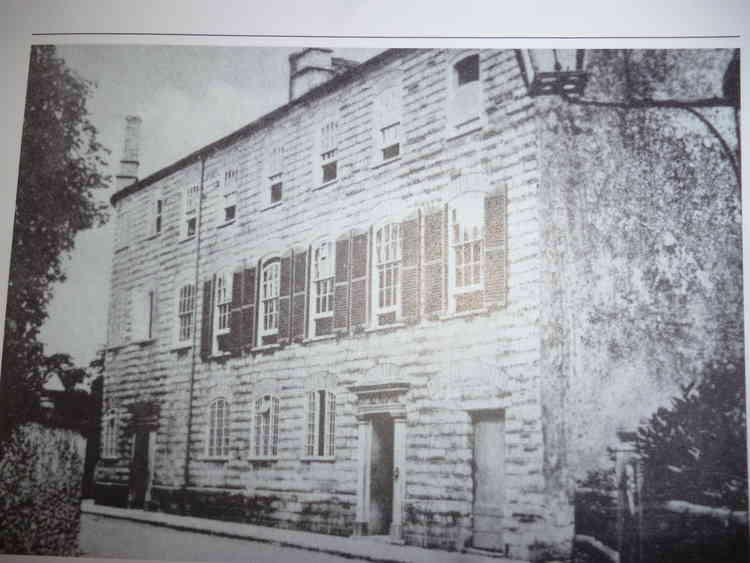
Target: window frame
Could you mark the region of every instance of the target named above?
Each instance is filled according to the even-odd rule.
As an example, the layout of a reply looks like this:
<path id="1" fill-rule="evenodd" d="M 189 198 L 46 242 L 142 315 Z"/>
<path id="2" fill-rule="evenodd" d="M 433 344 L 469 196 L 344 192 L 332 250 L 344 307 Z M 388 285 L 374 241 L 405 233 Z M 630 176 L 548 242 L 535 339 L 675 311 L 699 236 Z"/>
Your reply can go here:
<path id="1" fill-rule="evenodd" d="M 273 141 L 268 144 L 267 154 L 265 178 L 266 187 L 265 194 L 266 205 L 271 206 L 283 202 L 284 173 L 285 155 L 284 145 L 278 141 Z M 275 196 L 278 191 L 278 197 Z"/>
<path id="2" fill-rule="evenodd" d="M 336 440 L 336 392 L 323 386 L 305 390 L 305 417 L 304 422 L 305 430 L 302 460 L 318 460 L 331 461 L 335 460 L 336 454 L 335 444 Z M 321 433 L 321 423 L 323 428 Z"/>
<path id="3" fill-rule="evenodd" d="M 237 219 L 237 198 L 239 179 L 241 170 L 239 166 L 224 170 L 224 177 L 221 186 L 221 195 L 222 203 L 221 207 L 222 213 L 219 224 L 222 226 L 231 224 Z M 231 218 L 229 211 L 231 208 Z"/>
<path id="4" fill-rule="evenodd" d="M 279 326 L 279 307 L 281 276 L 281 262 L 280 257 L 274 256 L 263 261 L 260 271 L 259 311 L 258 334 L 258 346 L 263 346 L 263 337 L 277 335 Z M 266 328 L 266 321 L 267 317 L 275 318 L 274 326 Z M 266 294 L 267 288 L 271 289 L 275 289 L 275 295 L 267 296 Z M 273 278 L 266 280 L 266 271 L 272 271 Z M 269 312 L 267 308 L 273 304 L 273 311 Z"/>
<path id="5" fill-rule="evenodd" d="M 399 159 L 402 153 L 403 137 L 403 95 L 401 79 L 401 75 L 390 77 L 386 83 L 380 90 L 375 101 L 375 132 L 375 152 L 374 165 L 378 166 Z M 389 140 L 385 132 L 395 130 L 394 139 Z M 386 155 L 386 151 L 396 146 L 396 153 L 392 155 Z"/>
<path id="6" fill-rule="evenodd" d="M 453 136 L 459 136 L 480 129 L 483 125 L 482 84 L 481 59 L 480 52 L 477 50 L 458 54 L 450 60 L 448 77 L 449 83 L 448 110 L 448 123 Z M 476 59 L 476 79 L 464 83 L 460 83 L 461 65 L 470 59 Z"/>
<path id="7" fill-rule="evenodd" d="M 333 318 L 335 311 L 335 285 L 336 263 L 336 245 L 334 240 L 328 236 L 316 241 L 311 247 L 310 271 L 309 326 L 309 334 L 314 338 L 333 334 L 333 329 L 329 333 L 318 335 L 316 329 L 316 321 L 328 318 Z M 318 266 L 318 253 L 323 247 L 327 247 L 328 257 L 328 266 L 326 266 L 329 275 L 321 278 Z M 318 292 L 320 283 L 327 283 L 329 290 L 324 298 L 329 307 L 327 311 L 318 311 L 319 298 L 322 296 Z"/>
<path id="8" fill-rule="evenodd" d="M 280 399 L 275 393 L 265 393 L 253 399 L 253 407 L 251 445 L 249 459 L 257 461 L 272 461 L 279 458 L 279 435 Z"/>
<path id="9" fill-rule="evenodd" d="M 220 350 L 219 343 L 219 337 L 230 333 L 231 329 L 231 318 L 233 287 L 233 282 L 234 276 L 232 271 L 226 269 L 217 273 L 215 279 L 213 286 L 213 312 L 214 320 L 212 328 L 212 354 L 216 356 L 225 354 Z M 222 319 L 224 322 L 222 327 Z"/>
<path id="10" fill-rule="evenodd" d="M 191 239 L 196 236 L 198 227 L 198 210 L 201 194 L 200 184 L 192 184 L 183 189 L 182 217 L 181 226 L 181 239 L 186 240 Z"/>
<path id="11" fill-rule="evenodd" d="M 105 413 L 103 417 L 101 449 L 101 453 L 102 459 L 114 460 L 120 458 L 119 445 L 119 413 L 117 408 L 110 408 Z"/>
<path id="12" fill-rule="evenodd" d="M 180 347 L 188 347 L 193 345 L 196 327 L 197 301 L 197 292 L 195 282 L 186 282 L 178 285 L 176 289 L 176 299 L 175 308 L 176 312 L 175 335 L 175 346 Z M 192 308 L 185 308 L 183 311 L 183 303 L 187 304 L 192 304 Z M 183 327 L 186 331 L 186 338 L 181 338 L 184 332 Z M 182 291 L 187 289 L 185 296 Z M 187 320 L 183 325 L 183 319 Z"/>
<path id="13" fill-rule="evenodd" d="M 316 156 L 316 171 L 317 187 L 323 187 L 332 184 L 338 181 L 340 177 L 338 164 L 339 156 L 339 133 L 338 135 L 339 121 L 338 116 L 328 116 L 321 120 L 317 129 Z M 333 177 L 326 179 L 326 170 L 334 170 Z"/>
<path id="14" fill-rule="evenodd" d="M 402 247 L 401 226 L 400 222 L 393 220 L 388 220 L 375 225 L 372 231 L 372 261 L 371 282 L 372 286 L 371 297 L 371 306 L 373 323 L 376 328 L 391 326 L 400 322 L 402 318 L 401 303 L 401 275 Z M 378 259 L 378 234 L 387 229 L 389 236 L 388 244 L 394 243 L 392 238 L 394 227 L 398 234 L 395 250 L 395 258 L 386 261 Z M 392 273 L 395 265 L 397 274 L 395 283 L 389 285 L 391 297 L 395 301 L 388 305 L 380 306 L 380 292 L 387 288 L 381 288 L 380 279 L 381 264 L 385 270 L 389 267 Z M 380 315 L 386 315 L 394 312 L 394 323 L 381 324 L 378 319 Z"/>
<path id="15" fill-rule="evenodd" d="M 155 328 L 154 324 L 156 301 L 156 290 L 151 286 L 146 286 L 134 290 L 131 295 L 131 342 L 148 342 L 154 339 L 154 332 Z"/>
<path id="16" fill-rule="evenodd" d="M 206 431 L 205 457 L 208 459 L 219 460 L 228 460 L 231 455 L 231 405 L 228 399 L 222 396 L 214 399 L 209 403 Z M 217 420 L 215 415 L 218 411 L 218 407 L 221 403 L 221 420 Z M 216 444 L 219 437 L 223 443 Z M 219 423 L 218 427 L 215 425 Z"/>
<path id="17" fill-rule="evenodd" d="M 448 314 L 453 315 L 478 311 L 483 309 L 483 305 L 475 309 L 457 312 L 456 302 L 459 296 L 485 290 L 486 242 L 486 227 L 484 213 L 486 192 L 473 190 L 464 193 L 452 200 L 448 206 Z M 464 260 L 462 264 L 458 264 L 458 251 L 470 248 L 477 243 L 480 244 L 479 259 L 468 262 Z M 481 219 L 478 226 L 460 222 L 462 206 L 467 216 L 470 212 L 468 206 L 476 206 L 475 212 L 479 212 Z M 458 266 L 464 268 L 465 275 L 467 266 L 472 272 L 472 282 L 458 285 Z M 479 281 L 475 281 L 474 277 L 478 268 Z M 459 227 L 457 241 L 455 227 Z M 466 228 L 473 229 L 469 234 Z M 464 226 L 463 237 L 461 230 Z M 472 248 L 472 259 L 474 251 Z"/>

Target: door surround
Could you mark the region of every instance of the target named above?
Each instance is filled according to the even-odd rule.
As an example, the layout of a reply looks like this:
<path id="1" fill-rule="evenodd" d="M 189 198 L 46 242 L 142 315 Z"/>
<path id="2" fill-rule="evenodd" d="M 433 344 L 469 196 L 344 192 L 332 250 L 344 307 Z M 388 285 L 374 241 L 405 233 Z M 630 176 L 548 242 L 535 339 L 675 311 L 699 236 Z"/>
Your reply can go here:
<path id="1" fill-rule="evenodd" d="M 403 507 L 405 496 L 405 454 L 406 412 L 405 397 L 411 385 L 407 382 L 390 377 L 389 380 L 377 382 L 377 377 L 369 378 L 370 374 L 381 375 L 373 372 L 377 367 L 379 372 L 384 366 L 377 366 L 368 372 L 367 384 L 350 386 L 348 390 L 357 396 L 356 416 L 358 423 L 358 456 L 356 517 L 355 522 L 354 535 L 367 535 L 370 515 L 371 460 L 373 432 L 373 420 L 377 417 L 390 417 L 393 422 L 393 468 L 394 474 L 392 516 L 389 536 L 392 542 L 403 543 Z M 389 366 L 388 373 L 394 374 L 394 366 Z"/>

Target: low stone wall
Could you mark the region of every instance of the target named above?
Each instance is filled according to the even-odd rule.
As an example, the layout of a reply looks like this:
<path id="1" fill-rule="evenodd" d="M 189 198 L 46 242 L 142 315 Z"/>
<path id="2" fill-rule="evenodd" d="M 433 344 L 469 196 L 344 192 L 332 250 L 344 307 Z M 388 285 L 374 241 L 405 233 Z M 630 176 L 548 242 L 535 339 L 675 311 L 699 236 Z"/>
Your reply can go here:
<path id="1" fill-rule="evenodd" d="M 85 439 L 80 435 L 69 430 L 47 428 L 37 424 L 28 424 L 17 429 L 8 444 L 4 444 L 0 467 L 0 552 L 6 553 L 67 556 L 77 554 L 80 525 L 80 510 L 81 490 L 84 462 Z"/>

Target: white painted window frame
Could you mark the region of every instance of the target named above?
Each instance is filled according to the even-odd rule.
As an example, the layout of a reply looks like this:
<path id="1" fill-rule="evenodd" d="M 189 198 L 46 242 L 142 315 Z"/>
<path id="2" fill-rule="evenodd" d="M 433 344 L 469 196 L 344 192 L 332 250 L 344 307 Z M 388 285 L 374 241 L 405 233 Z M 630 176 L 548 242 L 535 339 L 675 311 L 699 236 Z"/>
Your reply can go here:
<path id="1" fill-rule="evenodd" d="M 175 306 L 175 345 L 181 347 L 193 345 L 194 336 L 193 332 L 196 326 L 195 319 L 197 303 L 197 290 L 194 282 L 189 281 L 184 283 L 179 283 L 176 289 L 175 296 L 176 301 Z"/>
<path id="2" fill-rule="evenodd" d="M 260 272 L 260 311 L 258 325 L 258 345 L 261 346 L 263 342 L 263 337 L 278 334 L 279 318 L 279 304 L 281 276 L 281 262 L 278 256 L 266 259 L 262 264 Z M 267 319 L 276 319 L 269 323 Z M 268 277 L 265 275 L 268 271 Z"/>
<path id="3" fill-rule="evenodd" d="M 231 329 L 231 313 L 233 282 L 233 272 L 227 269 L 216 273 L 215 283 L 213 288 L 214 294 L 214 316 L 212 344 L 212 350 L 214 355 L 220 354 L 218 341 L 219 337 L 229 333 Z"/>
<path id="4" fill-rule="evenodd" d="M 390 313 L 395 313 L 395 322 L 398 323 L 402 319 L 401 308 L 401 271 L 402 251 L 401 224 L 396 221 L 389 220 L 380 222 L 373 227 L 372 246 L 373 260 L 372 264 L 371 301 L 372 318 L 375 326 L 389 326 L 378 324 L 378 316 Z M 395 284 L 391 283 L 394 300 L 391 304 L 380 306 L 380 294 L 381 290 L 380 273 L 389 269 L 397 271 L 397 279 Z M 393 245 L 392 237 L 394 226 L 398 234 L 395 249 L 390 246 L 388 260 L 379 259 L 378 250 L 378 234 L 388 229 L 389 240 L 388 244 Z"/>
<path id="5" fill-rule="evenodd" d="M 486 262 L 485 253 L 486 246 L 485 239 L 486 227 L 484 219 L 484 209 L 486 193 L 479 191 L 471 191 L 457 197 L 449 203 L 448 208 L 448 251 L 449 311 L 451 315 L 456 313 L 456 301 L 459 296 L 473 292 L 484 290 L 485 286 L 485 266 Z M 479 271 L 479 281 L 458 285 L 457 274 L 457 253 L 459 248 L 463 249 L 478 242 L 481 246 L 478 265 Z M 470 214 L 469 206 L 477 206 L 473 211 L 481 216 L 479 220 L 467 225 L 465 221 L 461 222 L 462 212 L 465 216 Z M 456 237 L 456 224 L 459 228 L 458 239 Z"/>
<path id="6" fill-rule="evenodd" d="M 249 459 L 254 460 L 276 460 L 279 456 L 279 434 L 280 400 L 278 396 L 269 392 L 253 399 L 253 414 L 251 448 Z"/>
<path id="7" fill-rule="evenodd" d="M 317 240 L 311 247 L 311 251 L 312 255 L 311 259 L 310 298 L 309 333 L 313 338 L 317 336 L 315 329 L 317 320 L 333 317 L 335 308 L 335 269 L 336 247 L 335 242 L 332 238 L 326 237 Z M 318 311 L 318 299 L 323 296 L 319 293 L 319 286 L 324 283 L 331 289 L 325 302 L 330 304 L 330 309 L 325 311 Z M 325 271 L 321 272 L 318 261 L 322 248 L 326 248 L 327 255 L 326 260 Z"/>
<path id="8" fill-rule="evenodd" d="M 326 388 L 308 389 L 305 394 L 305 438 L 303 454 L 303 459 L 314 460 L 335 460 L 336 401 L 336 392 Z M 320 427 L 320 412 L 321 406 L 324 410 L 323 421 L 323 428 Z M 321 432 L 323 432 L 323 452 L 319 449 Z"/>
<path id="9" fill-rule="evenodd" d="M 225 460 L 230 458 L 231 405 L 228 399 L 222 396 L 214 399 L 210 402 L 207 415 L 208 415 L 206 434 L 205 456 L 209 459 Z M 221 405 L 221 413 L 218 412 L 219 405 Z M 217 418 L 220 413 L 221 419 Z"/>

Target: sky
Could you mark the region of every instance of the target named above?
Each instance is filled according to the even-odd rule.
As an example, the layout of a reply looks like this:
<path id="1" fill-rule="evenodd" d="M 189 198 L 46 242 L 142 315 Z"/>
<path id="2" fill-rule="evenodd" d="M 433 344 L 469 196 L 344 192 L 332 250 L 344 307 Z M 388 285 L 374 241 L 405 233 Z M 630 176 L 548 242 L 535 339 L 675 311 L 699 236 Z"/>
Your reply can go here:
<path id="1" fill-rule="evenodd" d="M 87 104 L 91 121 L 99 131 L 99 139 L 110 151 L 108 172 L 113 178 L 112 187 L 101 193 L 102 200 L 108 200 L 114 192 L 114 176 L 118 170 L 122 149 L 125 115 L 138 115 L 142 118 L 139 177 L 143 178 L 201 147 L 235 130 L 288 101 L 288 56 L 295 48 L 226 47 L 129 45 L 59 45 L 58 52 L 69 67 L 97 86 Z M 106 342 L 109 276 L 112 260 L 114 222 L 110 221 L 106 226 L 79 233 L 74 250 L 66 264 L 67 281 L 56 286 L 53 299 L 48 309 L 49 317 L 41 332 L 46 354 L 69 352 L 78 365 L 86 366 Z M 377 49 L 337 49 L 335 55 L 363 62 L 381 51 Z"/>

